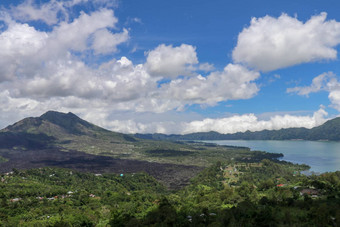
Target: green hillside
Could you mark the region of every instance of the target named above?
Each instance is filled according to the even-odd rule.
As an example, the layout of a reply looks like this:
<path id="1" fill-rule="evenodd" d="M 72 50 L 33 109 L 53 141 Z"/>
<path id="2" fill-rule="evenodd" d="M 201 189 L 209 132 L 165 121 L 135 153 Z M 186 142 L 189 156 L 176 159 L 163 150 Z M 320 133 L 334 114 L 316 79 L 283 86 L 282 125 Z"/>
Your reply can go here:
<path id="1" fill-rule="evenodd" d="M 308 138 L 308 139 L 313 140 L 325 140 L 336 141 L 340 141 L 340 118 L 335 118 L 324 123 L 323 125 L 313 128 L 309 131 Z"/>

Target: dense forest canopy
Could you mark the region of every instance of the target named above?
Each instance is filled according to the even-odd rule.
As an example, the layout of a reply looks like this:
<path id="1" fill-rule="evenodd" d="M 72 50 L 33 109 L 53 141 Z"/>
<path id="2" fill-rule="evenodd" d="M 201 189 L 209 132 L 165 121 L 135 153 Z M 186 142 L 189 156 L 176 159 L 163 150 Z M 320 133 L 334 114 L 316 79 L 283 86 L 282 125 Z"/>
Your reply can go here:
<path id="1" fill-rule="evenodd" d="M 157 226 L 163 225 L 178 226 L 292 226 L 334 226 L 340 224 L 340 172 L 328 173 L 317 176 L 306 176 L 299 173 L 304 167 L 287 163 L 276 163 L 265 159 L 259 162 L 252 163 L 232 162 L 225 163 L 219 162 L 207 168 L 191 180 L 191 184 L 180 190 L 170 191 L 160 184 L 153 178 L 144 173 L 126 174 L 100 174 L 82 173 L 68 169 L 48 168 L 43 168 L 20 171 L 16 169 L 8 173 L 1 175 L 0 192 L 1 205 L 0 210 L 0 224 L 6 226 L 32 225 L 41 226 Z"/>

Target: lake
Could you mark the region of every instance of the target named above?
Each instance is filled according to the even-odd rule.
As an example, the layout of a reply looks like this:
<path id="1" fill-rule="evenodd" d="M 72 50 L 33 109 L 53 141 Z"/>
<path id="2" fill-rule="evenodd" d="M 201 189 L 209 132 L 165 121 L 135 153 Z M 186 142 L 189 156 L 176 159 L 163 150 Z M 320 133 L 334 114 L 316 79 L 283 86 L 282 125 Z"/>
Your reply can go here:
<path id="1" fill-rule="evenodd" d="M 224 140 L 222 141 L 206 141 L 204 142 L 216 143 L 220 145 L 224 145 L 241 146 L 248 147 L 252 150 L 259 150 L 274 153 L 280 153 L 284 154 L 283 160 L 295 163 L 304 164 L 311 166 L 311 171 L 322 173 L 323 172 L 331 172 L 335 171 L 340 170 L 340 142 L 318 141 L 283 141 L 261 140 Z"/>

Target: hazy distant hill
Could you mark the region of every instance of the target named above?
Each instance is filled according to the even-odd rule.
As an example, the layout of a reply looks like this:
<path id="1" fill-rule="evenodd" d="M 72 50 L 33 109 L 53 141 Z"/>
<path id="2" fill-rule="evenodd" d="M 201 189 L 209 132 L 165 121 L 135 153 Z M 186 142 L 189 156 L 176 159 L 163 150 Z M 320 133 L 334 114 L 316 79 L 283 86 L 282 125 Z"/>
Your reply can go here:
<path id="1" fill-rule="evenodd" d="M 194 133 L 183 135 L 176 135 L 154 134 L 135 134 L 136 137 L 145 139 L 168 140 L 300 140 L 321 140 L 340 141 L 340 118 L 336 118 L 326 122 L 322 125 L 311 129 L 303 128 L 292 128 L 277 130 L 266 130 L 254 132 L 248 131 L 241 133 L 227 134 L 223 134 L 216 132 L 204 132 Z"/>

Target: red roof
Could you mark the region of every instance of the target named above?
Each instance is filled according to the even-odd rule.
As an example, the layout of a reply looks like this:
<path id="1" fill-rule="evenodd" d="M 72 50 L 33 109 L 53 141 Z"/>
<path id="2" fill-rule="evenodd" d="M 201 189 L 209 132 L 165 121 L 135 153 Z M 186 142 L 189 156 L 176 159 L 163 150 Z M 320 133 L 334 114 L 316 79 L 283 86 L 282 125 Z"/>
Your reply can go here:
<path id="1" fill-rule="evenodd" d="M 281 187 L 285 185 L 283 184 L 278 184 L 277 187 Z"/>

